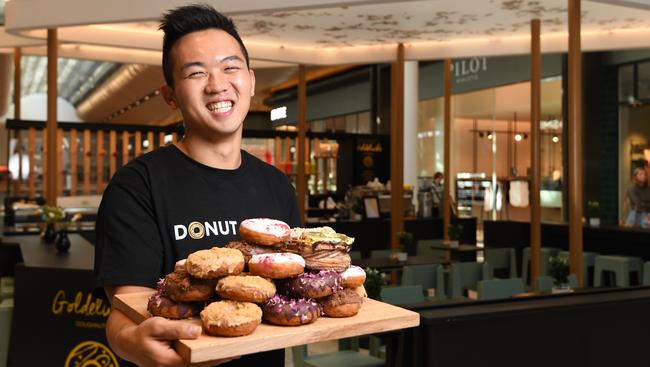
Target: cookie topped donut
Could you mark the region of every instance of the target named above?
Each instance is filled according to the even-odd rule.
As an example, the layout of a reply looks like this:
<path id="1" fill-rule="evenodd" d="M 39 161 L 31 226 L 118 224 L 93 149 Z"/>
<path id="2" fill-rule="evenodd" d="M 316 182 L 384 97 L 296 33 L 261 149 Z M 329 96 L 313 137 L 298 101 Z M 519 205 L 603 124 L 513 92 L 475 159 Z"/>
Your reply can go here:
<path id="1" fill-rule="evenodd" d="M 227 248 L 214 247 L 206 250 L 200 250 L 193 253 L 188 256 L 186 262 L 186 270 L 194 277 L 204 279 L 213 279 L 228 275 L 235 275 L 241 273 L 244 267 L 244 256 L 239 250 Z"/>
<path id="2" fill-rule="evenodd" d="M 276 246 L 281 244 L 289 239 L 291 230 L 289 225 L 283 221 L 267 218 L 255 218 L 242 221 L 239 228 L 240 237 L 246 241 L 261 245 Z"/>

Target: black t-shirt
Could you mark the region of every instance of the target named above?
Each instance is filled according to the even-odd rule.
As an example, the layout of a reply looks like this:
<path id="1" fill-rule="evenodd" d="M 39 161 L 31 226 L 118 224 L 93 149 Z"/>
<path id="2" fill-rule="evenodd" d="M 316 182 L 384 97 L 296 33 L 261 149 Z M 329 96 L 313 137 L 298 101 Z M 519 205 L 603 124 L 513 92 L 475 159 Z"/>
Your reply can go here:
<path id="1" fill-rule="evenodd" d="M 240 167 L 233 170 L 223 170 L 206 166 L 191 159 L 174 146 L 170 145 L 139 157 L 117 171 L 104 192 L 98 213 L 96 227 L 95 273 L 97 286 L 134 285 L 154 288 L 157 280 L 173 270 L 175 262 L 198 250 L 223 245 L 238 238 L 239 223 L 246 218 L 267 217 L 284 221 L 293 227 L 301 225 L 293 188 L 284 174 L 275 168 L 242 150 Z M 249 365 L 253 362 L 248 357 L 240 359 L 238 365 Z M 274 362 L 283 354 L 276 352 Z M 268 356 L 263 359 L 267 365 L 269 361 Z"/>

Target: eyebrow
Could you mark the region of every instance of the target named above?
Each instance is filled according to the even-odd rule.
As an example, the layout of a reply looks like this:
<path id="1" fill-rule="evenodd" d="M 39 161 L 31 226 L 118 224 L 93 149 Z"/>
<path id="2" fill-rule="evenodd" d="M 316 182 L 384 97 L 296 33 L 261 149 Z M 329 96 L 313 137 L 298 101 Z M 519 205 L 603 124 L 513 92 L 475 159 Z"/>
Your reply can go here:
<path id="1" fill-rule="evenodd" d="M 182 71 L 188 68 L 196 66 L 199 67 L 205 67 L 205 63 L 198 61 L 192 61 L 194 62 L 189 62 L 182 65 L 180 69 Z M 219 61 L 219 63 L 224 63 L 233 61 L 237 61 L 244 62 L 244 61 L 240 56 L 236 55 L 232 55 L 224 58 Z"/>

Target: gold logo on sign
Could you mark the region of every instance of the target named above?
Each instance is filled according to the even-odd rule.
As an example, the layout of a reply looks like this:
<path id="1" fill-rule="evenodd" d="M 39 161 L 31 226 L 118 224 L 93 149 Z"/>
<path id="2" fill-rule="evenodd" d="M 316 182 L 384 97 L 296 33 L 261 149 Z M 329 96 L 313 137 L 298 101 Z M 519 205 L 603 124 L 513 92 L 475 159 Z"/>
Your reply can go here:
<path id="1" fill-rule="evenodd" d="M 98 342 L 92 341 L 84 341 L 73 348 L 69 354 L 65 362 L 64 367 L 120 367 L 117 359 L 113 353 L 109 348 Z"/>

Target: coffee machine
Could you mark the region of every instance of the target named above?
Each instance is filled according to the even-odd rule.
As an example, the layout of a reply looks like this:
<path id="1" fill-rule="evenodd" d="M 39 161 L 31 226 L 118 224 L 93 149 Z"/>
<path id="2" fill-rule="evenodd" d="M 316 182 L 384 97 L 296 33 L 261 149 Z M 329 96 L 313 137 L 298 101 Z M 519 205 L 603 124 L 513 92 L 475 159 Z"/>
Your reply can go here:
<path id="1" fill-rule="evenodd" d="M 433 215 L 433 176 L 419 176 L 418 179 L 418 217 L 423 218 L 431 218 Z"/>

